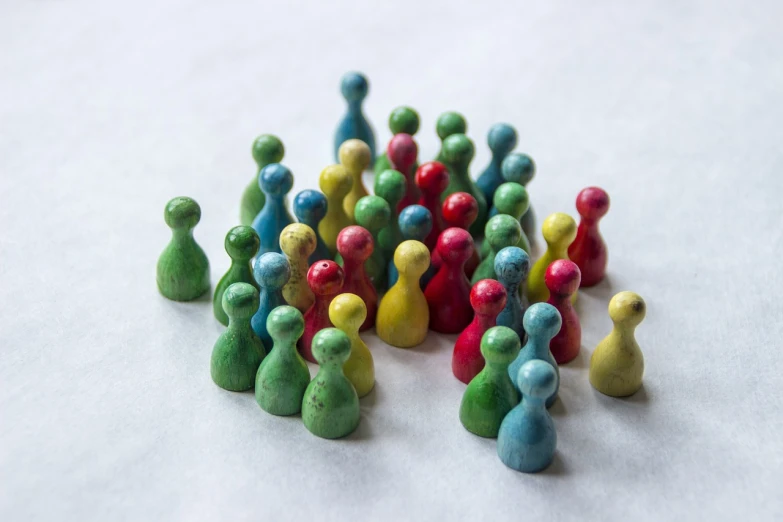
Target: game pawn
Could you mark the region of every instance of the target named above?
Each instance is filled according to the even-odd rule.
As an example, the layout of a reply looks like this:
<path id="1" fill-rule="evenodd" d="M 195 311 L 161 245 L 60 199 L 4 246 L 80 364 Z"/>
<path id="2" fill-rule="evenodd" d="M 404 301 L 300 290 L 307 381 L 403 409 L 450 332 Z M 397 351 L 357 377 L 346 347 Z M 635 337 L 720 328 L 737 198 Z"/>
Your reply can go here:
<path id="1" fill-rule="evenodd" d="M 520 368 L 527 362 L 531 360 L 540 360 L 552 365 L 557 373 L 554 390 L 546 399 L 546 408 L 550 407 L 556 400 L 559 387 L 559 373 L 556 362 L 549 348 L 550 342 L 560 329 L 562 322 L 559 312 L 551 305 L 546 303 L 538 303 L 530 306 L 525 313 L 523 321 L 524 328 L 528 335 L 528 339 L 515 361 L 509 367 L 509 375 L 513 381 L 518 374 Z"/>
<path id="2" fill-rule="evenodd" d="M 512 182 L 517 183 L 527 188 L 527 184 L 531 181 L 534 176 L 536 168 L 534 162 L 531 157 L 525 154 L 517 153 L 510 153 L 503 161 L 501 165 L 501 172 L 503 179 L 507 182 Z M 536 236 L 535 215 L 531 204 L 521 218 L 521 225 L 526 236 L 531 244 L 536 243 Z"/>
<path id="3" fill-rule="evenodd" d="M 280 164 L 274 163 L 263 168 L 259 175 L 259 185 L 265 196 L 265 205 L 255 218 L 252 225 L 260 239 L 260 254 L 271 252 L 280 253 L 279 238 L 281 231 L 288 225 L 295 221 L 287 210 L 285 197 L 293 186 L 293 176 L 288 168 Z"/>
<path id="4" fill-rule="evenodd" d="M 156 271 L 156 280 L 159 291 L 164 297 L 176 301 L 192 301 L 210 290 L 209 262 L 203 250 L 196 242 L 193 236 L 193 229 L 200 221 L 201 209 L 193 199 L 186 197 L 177 197 L 168 202 L 164 211 L 165 222 L 172 229 L 172 238 L 158 259 Z"/>
<path id="5" fill-rule="evenodd" d="M 341 79 L 341 92 L 347 103 L 348 107 L 347 113 L 339 123 L 335 133 L 334 146 L 334 153 L 335 161 L 339 161 L 339 147 L 346 141 L 350 139 L 358 139 L 366 143 L 370 150 L 370 166 L 375 161 L 375 140 L 372 128 L 365 117 L 362 110 L 362 104 L 368 93 L 369 89 L 368 79 L 362 74 L 357 72 L 348 72 Z"/>
<path id="6" fill-rule="evenodd" d="M 399 226 L 404 240 L 415 240 L 423 243 L 425 238 L 429 233 L 432 227 L 432 215 L 426 208 L 420 205 L 410 205 L 400 212 L 398 220 Z M 389 262 L 387 271 L 388 275 L 388 288 L 391 288 L 396 282 L 398 278 L 398 273 L 393 258 Z M 435 273 L 430 266 L 420 279 L 420 287 L 423 289 Z"/>
<path id="7" fill-rule="evenodd" d="M 315 363 L 315 359 L 312 354 L 312 340 L 316 333 L 325 328 L 332 327 L 328 312 L 330 304 L 334 297 L 341 293 L 344 281 L 344 273 L 341 267 L 333 261 L 324 260 L 310 266 L 307 276 L 307 281 L 316 298 L 312 306 L 305 312 L 304 317 L 305 326 L 303 335 L 299 339 L 297 346 L 300 354 L 308 361 Z"/>
<path id="8" fill-rule="evenodd" d="M 405 178 L 400 172 L 393 170 L 386 170 L 375 177 L 374 190 L 375 194 L 385 200 L 389 206 L 391 213 L 388 225 L 382 229 L 378 234 L 378 246 L 380 247 L 385 258 L 392 259 L 398 245 L 403 241 L 402 234 L 399 227 L 397 206 L 404 196 L 405 192 Z"/>
<path id="9" fill-rule="evenodd" d="M 359 328 L 365 320 L 367 313 L 365 304 L 359 296 L 349 293 L 343 293 L 334 298 L 329 307 L 329 316 L 333 325 L 345 333 L 351 341 L 351 354 L 343 367 L 344 374 L 353 385 L 360 398 L 365 396 L 373 389 L 375 382 L 375 377 L 373 357 L 369 349 L 359 335 Z"/>
<path id="10" fill-rule="evenodd" d="M 257 311 L 250 321 L 254 331 L 266 346 L 272 346 L 272 339 L 266 328 L 268 314 L 276 307 L 287 304 L 281 290 L 290 278 L 290 268 L 286 257 L 277 253 L 269 252 L 256 258 L 254 269 L 254 276 L 260 288 L 260 303 Z"/>
<path id="11" fill-rule="evenodd" d="M 420 124 L 420 119 L 418 114 L 413 108 L 402 106 L 394 109 L 390 115 L 388 123 L 393 136 L 398 134 L 403 133 L 413 136 L 418 132 Z M 386 153 L 384 151 L 376 160 L 374 167 L 374 173 L 377 175 L 386 170 L 392 168 Z"/>
<path id="12" fill-rule="evenodd" d="M 240 208 L 240 223 L 243 225 L 251 226 L 255 218 L 262 209 L 265 202 L 265 197 L 259 185 L 259 173 L 263 168 L 272 163 L 279 163 L 283 160 L 284 154 L 284 147 L 280 139 L 273 135 L 266 134 L 260 136 L 253 142 L 252 149 L 252 155 L 257 165 L 256 173 L 250 183 L 243 192 Z"/>
<path id="13" fill-rule="evenodd" d="M 552 214 L 545 219 L 542 225 L 542 232 L 547 248 L 543 255 L 538 259 L 531 269 L 528 280 L 527 295 L 530 303 L 546 302 L 550 296 L 544 281 L 544 277 L 547 267 L 554 261 L 558 259 L 568 259 L 568 248 L 576 236 L 576 222 L 566 214 L 557 212 Z M 577 297 L 575 292 L 572 297 L 572 302 Z"/>
<path id="14" fill-rule="evenodd" d="M 470 297 L 471 285 L 464 271 L 464 265 L 469 258 L 474 247 L 472 238 L 467 231 L 457 228 L 449 228 L 441 233 L 436 246 L 442 265 L 425 289 L 425 297 L 429 307 L 430 329 L 440 333 L 459 333 L 473 320 L 473 310 L 470 305 Z"/>
<path id="15" fill-rule="evenodd" d="M 547 302 L 556 308 L 561 315 L 562 325 L 559 331 L 550 342 L 550 351 L 558 364 L 564 364 L 574 359 L 578 355 L 581 344 L 581 328 L 579 318 L 571 302 L 571 296 L 579 288 L 581 276 L 578 266 L 571 261 L 561 259 L 551 263 L 547 269 L 545 276 L 545 283 L 549 291 L 550 296 Z"/>
<path id="16" fill-rule="evenodd" d="M 364 265 L 371 255 L 374 248 L 372 236 L 367 230 L 359 226 L 349 226 L 342 230 L 337 238 L 337 249 L 342 257 L 345 277 L 343 288 L 343 293 L 350 293 L 358 295 L 365 303 L 367 310 L 367 315 L 359 331 L 364 331 L 372 327 L 375 323 L 378 304 L 378 295 L 365 270 Z"/>
<path id="17" fill-rule="evenodd" d="M 490 211 L 490 219 L 499 214 L 504 214 L 509 215 L 521 223 L 521 218 L 529 207 L 529 198 L 526 190 L 521 184 L 507 182 L 500 185 L 495 192 L 492 209 Z M 531 249 L 529 241 L 523 229 L 517 246 L 522 249 L 530 255 Z M 485 241 L 482 245 L 481 256 L 486 257 L 490 250 L 489 243 Z"/>
<path id="18" fill-rule="evenodd" d="M 369 195 L 362 181 L 362 175 L 364 171 L 368 169 L 371 160 L 369 147 L 363 141 L 356 139 L 351 139 L 346 141 L 341 145 L 338 152 L 340 164 L 344 167 L 353 180 L 351 191 L 345 197 L 343 201 L 344 210 L 350 221 L 354 222 L 354 209 L 358 201 L 363 197 Z"/>
<path id="19" fill-rule="evenodd" d="M 230 284 L 241 282 L 249 283 L 258 289 L 258 285 L 253 276 L 251 261 L 256 255 L 260 246 L 260 240 L 254 229 L 249 226 L 241 225 L 231 229 L 225 237 L 224 247 L 231 260 L 229 269 L 220 280 L 216 286 L 213 298 L 213 314 L 221 324 L 228 325 L 228 316 L 225 311 L 222 302 L 223 294 Z"/>
<path id="20" fill-rule="evenodd" d="M 489 220 L 485 228 L 485 242 L 489 244 L 490 248 L 488 254 L 481 262 L 474 273 L 472 279 L 473 283 L 482 279 L 496 279 L 494 267 L 495 259 L 498 252 L 504 248 L 511 246 L 518 246 L 522 234 L 522 230 L 518 220 L 511 216 L 504 214 L 498 214 Z"/>
<path id="21" fill-rule="evenodd" d="M 504 123 L 499 123 L 492 126 L 488 134 L 487 142 L 491 152 L 491 161 L 476 181 L 477 186 L 484 196 L 487 202 L 493 201 L 494 195 L 497 189 L 504 181 L 502 176 L 501 169 L 502 162 L 517 145 L 517 132 L 511 125 Z"/>
<path id="22" fill-rule="evenodd" d="M 478 205 L 474 197 L 467 193 L 463 192 L 457 192 L 445 198 L 442 205 L 442 213 L 446 227 L 457 227 L 468 231 L 478 215 Z M 474 248 L 473 252 L 465 267 L 465 273 L 470 279 L 481 261 L 478 249 Z"/>
<path id="23" fill-rule="evenodd" d="M 351 190 L 354 181 L 342 165 L 333 165 L 326 167 L 319 175 L 319 187 L 327 199 L 327 211 L 325 216 L 318 225 L 318 230 L 330 253 L 332 259 L 336 253 L 336 244 L 337 236 L 342 229 L 353 224 L 345 212 L 343 204 L 344 199 Z"/>
<path id="24" fill-rule="evenodd" d="M 424 242 L 427 247 L 432 251 L 440 234 L 445 228 L 442 213 L 441 195 L 448 185 L 449 179 L 449 175 L 445 166 L 441 163 L 432 161 L 422 164 L 415 173 L 415 182 L 421 194 L 418 204 L 428 209 L 431 213 L 433 225 L 431 230 Z"/>
<path id="25" fill-rule="evenodd" d="M 475 151 L 473 143 L 465 134 L 456 134 L 447 138 L 443 143 L 443 153 L 446 165 L 450 173 L 449 184 L 441 196 L 444 198 L 456 192 L 467 192 L 475 198 L 478 204 L 479 210 L 476 221 L 471 226 L 470 231 L 473 236 L 479 238 L 483 232 L 488 216 L 488 208 L 486 199 L 469 175 L 469 165 L 473 158 Z"/>
<path id="26" fill-rule="evenodd" d="M 314 231 L 316 238 L 316 246 L 315 251 L 308 257 L 308 264 L 311 265 L 318 261 L 331 258 L 330 252 L 320 235 L 319 231 L 319 224 L 326 215 L 327 211 L 327 199 L 322 193 L 311 189 L 306 189 L 299 192 L 294 199 L 293 204 L 293 212 L 299 222 L 308 226 Z"/>
<path id="27" fill-rule="evenodd" d="M 391 211 L 386 201 L 382 197 L 369 195 L 360 199 L 355 208 L 355 217 L 357 224 L 370 232 L 373 238 L 374 244 L 373 252 L 364 264 L 366 273 L 378 293 L 386 289 L 386 282 L 387 264 L 382 251 L 378 246 L 378 240 L 379 232 L 387 226 L 391 217 Z M 338 253 L 334 260 L 339 264 L 343 264 L 342 256 Z"/>
<path id="28" fill-rule="evenodd" d="M 414 180 L 418 151 L 418 146 L 411 136 L 407 134 L 401 133 L 394 136 L 390 141 L 387 148 L 387 156 L 393 169 L 403 174 L 405 178 L 406 191 L 401 201 L 397 205 L 397 213 L 409 205 L 417 203 L 421 196 L 420 192 Z"/>
<path id="29" fill-rule="evenodd" d="M 599 230 L 599 220 L 608 212 L 610 203 L 609 196 L 603 189 L 596 187 L 588 187 L 579 192 L 576 202 L 576 208 L 581 217 L 576 236 L 568 249 L 569 258 L 580 268 L 582 276 L 581 287 L 589 287 L 598 284 L 605 276 L 608 254 L 607 248 Z"/>
<path id="30" fill-rule="evenodd" d="M 443 141 L 455 134 L 467 134 L 467 124 L 464 116 L 459 113 L 451 111 L 440 114 L 436 122 L 436 133 L 441 142 L 441 147 L 434 160 L 445 164 L 445 159 L 443 151 Z"/>
<path id="31" fill-rule="evenodd" d="M 284 299 L 289 305 L 293 306 L 303 313 L 307 311 L 314 302 L 314 295 L 307 283 L 308 261 L 309 256 L 314 252 L 316 245 L 316 239 L 314 231 L 309 226 L 299 223 L 293 223 L 284 228 L 280 235 L 280 247 L 288 261 L 290 269 L 290 276 L 282 291 Z"/>
<path id="32" fill-rule="evenodd" d="M 501 249 L 495 257 L 494 268 L 497 279 L 505 288 L 507 295 L 505 307 L 499 314 L 496 321 L 497 325 L 509 327 L 517 334 L 522 342 L 526 342 L 526 335 L 523 325 L 523 318 L 528 306 L 524 291 L 519 290 L 525 288 L 526 279 L 530 268 L 530 260 L 528 254 L 518 247 L 511 246 Z"/>

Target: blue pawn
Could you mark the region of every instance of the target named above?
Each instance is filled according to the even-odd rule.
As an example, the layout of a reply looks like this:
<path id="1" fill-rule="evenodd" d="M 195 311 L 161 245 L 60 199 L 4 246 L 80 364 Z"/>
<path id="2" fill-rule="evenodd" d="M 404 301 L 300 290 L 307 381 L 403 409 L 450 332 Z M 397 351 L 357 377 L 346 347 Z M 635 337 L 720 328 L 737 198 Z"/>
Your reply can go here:
<path id="1" fill-rule="evenodd" d="M 294 199 L 293 204 L 293 211 L 299 222 L 307 225 L 315 232 L 316 238 L 316 248 L 312 255 L 308 258 L 308 264 L 312 264 L 318 261 L 331 258 L 328 248 L 321 237 L 318 231 L 318 223 L 325 217 L 327 210 L 327 200 L 324 194 L 315 190 L 307 189 L 298 193 Z"/>
<path id="2" fill-rule="evenodd" d="M 494 270 L 498 280 L 505 288 L 507 297 L 506 304 L 504 308 L 497 317 L 496 322 L 497 326 L 506 326 L 515 331 L 519 337 L 521 342 L 525 342 L 525 331 L 523 325 L 523 318 L 528 305 L 526 293 L 520 290 L 525 288 L 530 266 L 530 259 L 527 253 L 519 247 L 509 246 L 500 250 L 495 257 Z"/>
<path id="3" fill-rule="evenodd" d="M 521 402 L 510 411 L 502 421 L 498 435 L 497 453 L 502 462 L 510 468 L 527 473 L 533 473 L 543 470 L 552 462 L 556 448 L 557 438 L 553 421 L 544 404 L 546 398 L 556 392 L 559 380 L 555 367 L 543 361 L 532 360 L 525 363 L 518 371 L 515 384 L 523 393 Z"/>
<path id="4" fill-rule="evenodd" d="M 369 87 L 367 78 L 363 74 L 356 72 L 348 72 L 341 79 L 341 92 L 348 104 L 348 111 L 337 127 L 335 134 L 334 147 L 335 162 L 339 164 L 339 156 L 338 151 L 341 144 L 348 139 L 358 139 L 366 143 L 370 149 L 371 155 L 371 167 L 376 157 L 375 150 L 375 140 L 373 131 L 362 111 L 362 102 L 367 95 Z"/>
<path id="5" fill-rule="evenodd" d="M 525 186 L 534 178 L 536 168 L 533 160 L 529 155 L 518 153 L 510 153 L 503 161 L 501 165 L 501 173 L 504 182 L 515 182 Z M 535 215 L 531 204 L 520 220 L 521 225 L 531 245 L 536 241 L 536 234 Z M 493 209 L 497 214 L 497 210 L 493 208 L 490 213 L 491 218 Z"/>
<path id="6" fill-rule="evenodd" d="M 433 219 L 431 213 L 426 207 L 419 205 L 411 205 L 404 208 L 400 213 L 398 219 L 398 224 L 404 240 L 414 240 L 422 242 L 431 231 L 433 226 Z M 390 289 L 396 282 L 398 278 L 398 272 L 392 258 L 388 266 L 388 288 Z M 434 274 L 431 266 L 422 276 L 420 280 L 420 285 L 423 289 Z"/>
<path id="7" fill-rule="evenodd" d="M 495 191 L 504 181 L 501 171 L 501 165 L 503 161 L 507 156 L 517 145 L 517 133 L 513 127 L 504 123 L 499 123 L 492 126 L 488 135 L 488 144 L 492 154 L 492 157 L 489 164 L 476 181 L 476 184 L 484 195 L 487 202 L 492 202 Z"/>
<path id="8" fill-rule="evenodd" d="M 281 231 L 288 225 L 295 221 L 287 210 L 285 200 L 286 195 L 293 187 L 293 175 L 287 167 L 277 163 L 273 163 L 264 167 L 259 173 L 259 186 L 267 198 L 262 209 L 253 221 L 252 226 L 256 231 L 260 239 L 259 255 L 269 252 L 275 252 L 280 253 L 279 238 Z"/>
<path id="9" fill-rule="evenodd" d="M 520 352 L 517 358 L 509 367 L 509 375 L 514 382 L 521 367 L 530 360 L 541 360 L 553 366 L 557 373 L 554 391 L 548 397 L 546 401 L 546 408 L 550 407 L 556 399 L 559 386 L 559 371 L 555 360 L 549 348 L 550 341 L 560 330 L 562 322 L 560 314 L 555 307 L 547 303 L 537 303 L 530 306 L 524 314 L 523 323 L 524 329 L 528 336 L 527 341 Z M 521 389 L 517 387 L 518 392 L 522 393 Z"/>
<path id="10" fill-rule="evenodd" d="M 260 288 L 260 303 L 258 311 L 252 316 L 251 325 L 253 330 L 266 346 L 270 347 L 274 345 L 273 341 L 267 330 L 267 319 L 272 310 L 279 306 L 287 304 L 282 293 L 282 288 L 288 281 L 290 277 L 290 269 L 289 264 L 285 256 L 279 253 L 267 252 L 257 258 L 254 267 L 254 276 Z"/>

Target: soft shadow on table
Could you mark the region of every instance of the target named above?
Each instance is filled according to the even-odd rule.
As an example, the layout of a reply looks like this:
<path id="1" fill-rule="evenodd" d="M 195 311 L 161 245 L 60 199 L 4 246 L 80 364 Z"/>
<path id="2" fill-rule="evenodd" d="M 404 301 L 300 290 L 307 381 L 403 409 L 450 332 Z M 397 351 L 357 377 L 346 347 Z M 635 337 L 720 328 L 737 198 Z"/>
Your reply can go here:
<path id="1" fill-rule="evenodd" d="M 545 469 L 538 473 L 539 475 L 547 477 L 548 476 L 559 477 L 568 475 L 569 473 L 568 469 L 559 451 L 556 450 L 551 464 Z"/>
<path id="2" fill-rule="evenodd" d="M 559 417 L 567 415 L 567 409 L 564 401 L 561 395 L 559 393 L 558 397 L 554 403 L 548 410 L 551 416 L 555 417 Z"/>
<path id="3" fill-rule="evenodd" d="M 580 288 L 579 293 L 583 293 L 595 299 L 606 301 L 607 305 L 609 300 L 617 291 L 612 282 L 612 278 L 610 274 L 606 274 L 603 280 L 595 286 Z M 578 313 L 579 313 L 580 298 L 577 298 L 575 305 Z"/>
<path id="4" fill-rule="evenodd" d="M 563 368 L 576 369 L 585 369 L 589 367 L 589 354 L 587 354 L 584 345 L 581 345 L 578 353 L 576 357 L 572 360 L 567 363 L 558 366 Z"/>

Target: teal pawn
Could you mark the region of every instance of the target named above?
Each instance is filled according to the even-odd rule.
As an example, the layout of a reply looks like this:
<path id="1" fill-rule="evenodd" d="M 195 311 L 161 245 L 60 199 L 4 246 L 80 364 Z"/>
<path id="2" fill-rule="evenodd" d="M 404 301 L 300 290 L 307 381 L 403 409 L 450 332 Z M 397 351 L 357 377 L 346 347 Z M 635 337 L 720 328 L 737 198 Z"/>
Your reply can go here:
<path id="1" fill-rule="evenodd" d="M 420 205 L 411 205 L 404 208 L 399 214 L 398 223 L 402 234 L 403 240 L 415 240 L 423 243 L 425 238 L 430 234 L 433 226 L 433 220 L 431 212 L 425 207 Z M 390 259 L 388 266 L 388 290 L 397 282 L 399 274 L 393 259 Z M 420 279 L 421 288 L 425 288 L 426 285 L 433 276 L 436 270 L 430 262 L 430 266 Z"/>
<path id="2" fill-rule="evenodd" d="M 223 293 L 231 284 L 239 282 L 249 283 L 258 289 L 258 285 L 254 278 L 250 261 L 257 255 L 260 244 L 259 237 L 252 227 L 241 225 L 231 229 L 226 236 L 224 244 L 225 249 L 231 259 L 231 264 L 228 270 L 216 286 L 213 298 L 213 314 L 221 324 L 228 325 L 228 316 L 225 311 L 222 304 Z"/>
<path id="3" fill-rule="evenodd" d="M 281 291 L 290 278 L 290 267 L 285 255 L 270 252 L 259 256 L 256 260 L 254 268 L 254 276 L 260 288 L 260 302 L 256 312 L 251 321 L 252 328 L 266 346 L 273 346 L 273 341 L 267 329 L 267 319 L 272 310 L 279 306 L 287 304 Z"/>
<path id="4" fill-rule="evenodd" d="M 316 250 L 308 258 L 308 264 L 311 265 L 318 261 L 331 258 L 329 250 L 327 246 L 321 237 L 318 226 L 322 219 L 326 216 L 328 203 L 325 195 L 318 191 L 310 189 L 306 189 L 299 192 L 294 199 L 293 204 L 293 212 L 299 222 L 308 225 L 314 232 L 316 236 Z"/>
<path id="5" fill-rule="evenodd" d="M 515 153 L 511 153 L 503 161 L 501 165 L 501 170 L 502 176 L 506 182 L 513 182 L 518 183 L 525 187 L 534 178 L 536 167 L 532 158 L 525 154 Z M 522 228 L 530 243 L 534 244 L 536 240 L 536 234 L 535 215 L 531 204 L 523 215 L 521 219 Z"/>
<path id="6" fill-rule="evenodd" d="M 371 154 L 371 166 L 375 159 L 375 140 L 373 131 L 362 111 L 362 104 L 368 93 L 369 89 L 368 79 L 362 74 L 357 72 L 349 72 L 344 75 L 341 81 L 341 92 L 348 105 L 348 111 L 339 124 L 335 133 L 334 146 L 334 153 L 335 163 L 340 163 L 338 151 L 342 143 L 350 139 L 359 139 L 369 146 Z"/>
<path id="7" fill-rule="evenodd" d="M 243 225 L 252 225 L 253 220 L 262 209 L 265 202 L 265 197 L 258 184 L 258 173 L 266 166 L 272 163 L 277 163 L 281 162 L 284 156 L 284 147 L 280 139 L 273 135 L 264 134 L 255 139 L 252 146 L 252 155 L 257 165 L 256 173 L 251 182 L 246 188 L 241 199 L 240 214 L 240 223 Z"/>
<path id="8" fill-rule="evenodd" d="M 495 192 L 492 209 L 490 211 L 490 218 L 500 214 L 507 214 L 519 221 L 529 207 L 529 198 L 526 190 L 522 185 L 512 182 L 507 182 L 500 185 Z M 516 246 L 523 249 L 529 255 L 531 254 L 529 241 L 523 230 L 520 239 Z M 489 252 L 489 243 L 484 241 L 481 248 L 481 258 L 485 257 Z"/>
<path id="9" fill-rule="evenodd" d="M 502 184 L 504 180 L 501 173 L 501 166 L 502 162 L 511 151 L 516 147 L 518 138 L 516 131 L 511 125 L 503 123 L 499 123 L 492 126 L 489 132 L 487 140 L 492 156 L 489 164 L 475 182 L 484 195 L 487 202 L 491 202 L 498 187 Z"/>
<path id="10" fill-rule="evenodd" d="M 354 210 L 354 217 L 357 224 L 370 232 L 373 236 L 374 244 L 378 244 L 378 237 L 381 230 L 388 226 L 391 216 L 391 211 L 387 202 L 379 196 L 369 195 L 359 199 Z M 381 248 L 375 248 L 370 256 L 365 262 L 365 272 L 379 293 L 386 288 L 387 264 Z M 335 261 L 341 266 L 343 266 L 342 256 L 338 253 L 335 257 Z"/>
<path id="11" fill-rule="evenodd" d="M 405 195 L 406 187 L 406 180 L 403 174 L 395 170 L 387 170 L 375 177 L 374 190 L 375 194 L 385 200 L 389 206 L 391 214 L 389 222 L 386 227 L 382 228 L 378 234 L 378 244 L 385 259 L 393 259 L 396 248 L 402 241 L 402 235 L 399 227 L 397 207 L 399 203 Z"/>
<path id="12" fill-rule="evenodd" d="M 295 221 L 287 210 L 285 198 L 287 193 L 293 188 L 293 175 L 287 167 L 277 163 L 273 163 L 263 168 L 259 175 L 259 185 L 265 196 L 266 200 L 263 208 L 255 218 L 252 225 L 260 239 L 260 246 L 259 253 L 275 252 L 280 253 L 279 238 L 281 232 L 288 225 Z"/>
<path id="13" fill-rule="evenodd" d="M 388 125 L 393 135 L 404 133 L 413 136 L 418 132 L 420 124 L 420 119 L 418 114 L 413 108 L 402 106 L 394 109 L 389 117 Z M 376 175 L 384 171 L 392 168 L 391 164 L 385 151 L 377 157 L 374 167 L 374 171 Z M 418 163 L 414 167 L 414 172 L 418 167 Z"/>
<path id="14" fill-rule="evenodd" d="M 497 253 L 505 247 L 513 246 L 517 246 L 522 235 L 521 227 L 518 221 L 514 217 L 504 214 L 500 214 L 488 220 L 485 230 L 485 241 L 490 245 L 490 250 L 488 254 L 480 263 L 476 269 L 471 279 L 473 284 L 483 279 L 496 279 L 494 264 Z"/>
<path id="15" fill-rule="evenodd" d="M 507 297 L 505 307 L 498 315 L 496 319 L 496 325 L 510 327 L 523 342 L 527 339 L 523 324 L 524 313 L 527 309 L 528 305 L 525 289 L 530 266 L 530 258 L 526 252 L 515 246 L 509 246 L 500 250 L 495 257 L 494 268 L 497 279 L 504 287 Z"/>
<path id="16" fill-rule="evenodd" d="M 463 115 L 457 112 L 450 111 L 444 113 L 439 116 L 436 122 L 436 132 L 441 142 L 441 147 L 434 160 L 445 164 L 445 158 L 443 150 L 443 141 L 449 137 L 456 134 L 467 134 L 467 123 Z"/>
<path id="17" fill-rule="evenodd" d="M 441 195 L 441 201 L 451 194 L 458 192 L 466 192 L 475 198 L 479 208 L 478 216 L 469 229 L 474 238 L 480 237 L 486 224 L 488 211 L 486 199 L 469 175 L 469 165 L 473 158 L 475 151 L 473 143 L 465 134 L 454 134 L 443 141 L 443 156 L 450 173 L 448 188 Z"/>
<path id="18" fill-rule="evenodd" d="M 533 360 L 541 360 L 554 367 L 556 374 L 554 391 L 546 396 L 546 408 L 550 407 L 556 399 L 559 386 L 559 372 L 556 361 L 549 348 L 550 341 L 560 330 L 562 323 L 560 314 L 555 307 L 547 303 L 537 303 L 530 306 L 524 314 L 523 327 L 529 337 L 516 360 L 509 366 L 509 376 L 515 381 L 521 367 L 527 362 Z M 522 392 L 521 388 L 517 387 L 518 391 Z"/>

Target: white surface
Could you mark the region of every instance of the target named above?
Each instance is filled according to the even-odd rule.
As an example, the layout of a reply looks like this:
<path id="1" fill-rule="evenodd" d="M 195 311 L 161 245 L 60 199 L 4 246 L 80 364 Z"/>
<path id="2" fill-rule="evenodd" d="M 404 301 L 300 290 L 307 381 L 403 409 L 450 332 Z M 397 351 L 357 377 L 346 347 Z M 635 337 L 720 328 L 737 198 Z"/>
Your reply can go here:
<path id="1" fill-rule="evenodd" d="M 780 292 L 783 86 L 781 2 L 633 2 L 633 6 L 555 3 L 510 7 L 518 2 L 404 2 L 290 6 L 212 2 L 27 2 L 5 2 L 0 9 L 0 309 L 0 520 L 274 520 L 316 516 L 320 520 L 780 520 L 783 515 Z M 332 442 L 311 437 L 298 418 L 276 418 L 260 411 L 251 394 L 226 393 L 211 383 L 208 368 L 211 347 L 220 331 L 208 301 L 178 305 L 157 295 L 155 261 L 170 237 L 161 212 L 171 196 L 192 195 L 204 211 L 195 235 L 210 257 L 214 284 L 228 266 L 222 237 L 237 220 L 239 198 L 254 172 L 249 145 L 259 132 L 281 135 L 297 190 L 317 186 L 316 175 L 331 159 L 332 132 L 345 107 L 337 90 L 345 70 L 364 70 L 372 82 L 366 106 L 381 144 L 387 142 L 386 115 L 397 105 L 410 104 L 422 113 L 421 158 L 431 158 L 436 150 L 434 119 L 443 110 L 462 110 L 479 153 L 471 169 L 477 174 L 487 162 L 486 131 L 499 120 L 518 127 L 521 149 L 536 158 L 539 173 L 529 188 L 539 220 L 553 211 L 571 212 L 577 190 L 594 183 L 609 190 L 613 205 L 602 226 L 610 251 L 610 281 L 579 299 L 584 348 L 579 359 L 562 370 L 561 402 L 553 409 L 559 440 L 557 460 L 547 472 L 532 477 L 510 471 L 496 458 L 494 441 L 473 437 L 461 427 L 457 414 L 463 386 L 450 374 L 450 337 L 431 336 L 425 346 L 404 352 L 366 336 L 377 362 L 377 389 L 362 402 L 362 425 L 349 439 Z M 605 307 L 612 293 L 630 288 L 646 298 L 649 314 L 637 332 L 647 363 L 644 390 L 628 401 L 600 397 L 588 384 L 587 367 L 592 348 L 611 328 Z"/>

